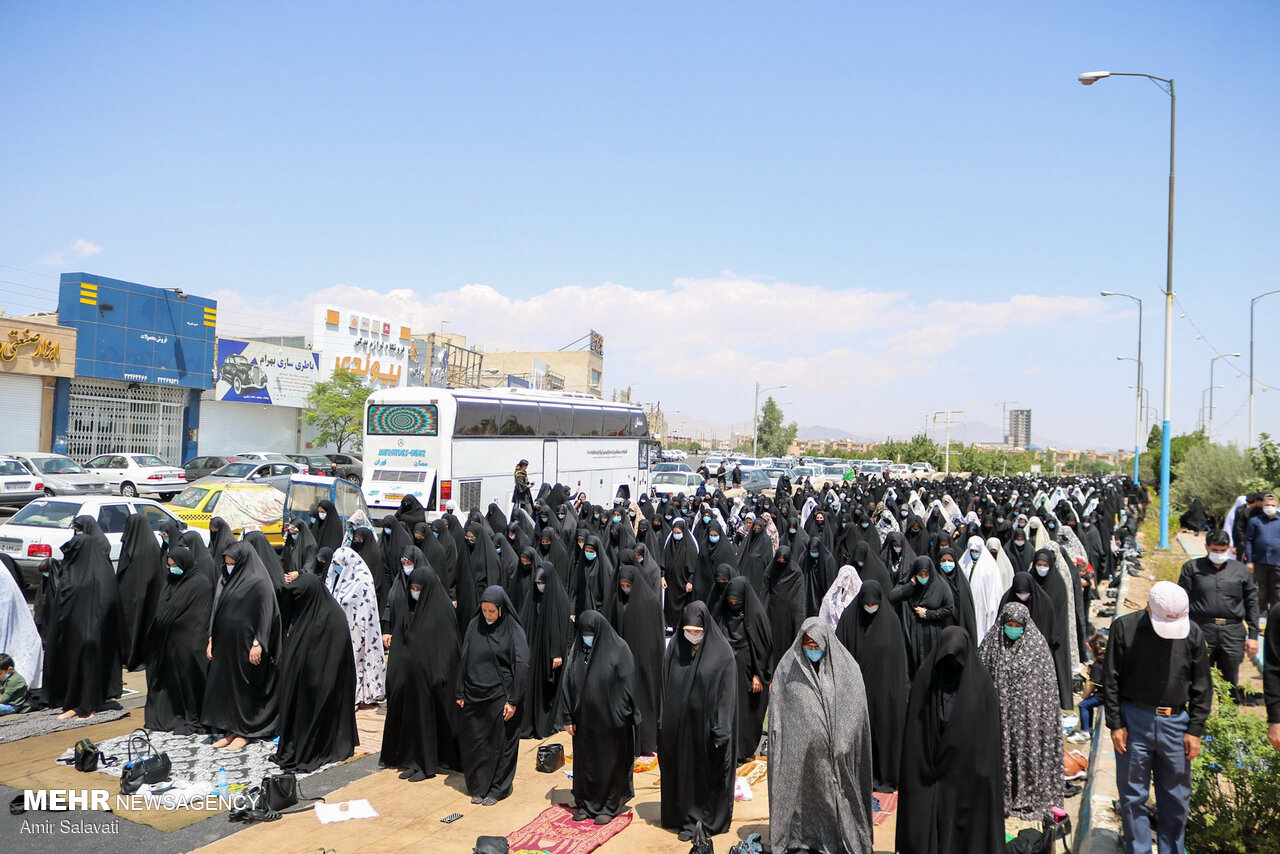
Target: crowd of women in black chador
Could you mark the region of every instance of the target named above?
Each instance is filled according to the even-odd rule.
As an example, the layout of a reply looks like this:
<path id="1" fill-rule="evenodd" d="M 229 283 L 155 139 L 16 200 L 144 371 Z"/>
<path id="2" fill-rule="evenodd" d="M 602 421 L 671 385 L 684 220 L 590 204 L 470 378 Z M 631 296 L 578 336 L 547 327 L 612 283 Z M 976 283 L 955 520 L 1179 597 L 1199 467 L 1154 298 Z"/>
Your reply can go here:
<path id="1" fill-rule="evenodd" d="M 1108 577 L 1112 526 L 1135 515 L 1139 497 L 1115 479 L 950 478 L 909 483 L 859 479 L 837 485 L 781 482 L 775 494 L 732 498 L 719 491 L 594 506 L 560 486 L 542 488 L 531 508 L 448 511 L 432 522 L 412 496 L 373 526 L 345 529 L 332 504 L 290 522 L 280 558 L 258 531 L 238 539 L 222 518 L 211 520 L 209 544 L 170 525 L 154 533 L 140 516 L 126 529 L 118 573 L 113 574 L 106 540 L 91 517 L 77 518 L 61 560 L 48 562 L 35 613 L 46 643 L 43 696 L 70 714 L 89 714 L 120 693 L 120 667 L 147 667 L 147 726 L 216 737 L 215 745 L 236 749 L 248 739 L 280 735 L 279 762 L 304 771 L 349 755 L 355 744 L 355 673 L 370 666 L 366 652 L 354 663 L 348 619 L 331 594 L 337 572 L 367 571 L 368 627 L 380 622 L 385 661 L 386 718 L 381 761 L 412 782 L 459 770 L 475 803 L 491 804 L 511 793 L 521 737 L 543 739 L 564 728 L 573 736 L 576 816 L 606 822 L 632 798 L 630 761 L 654 753 L 663 766 L 661 822 L 683 836 L 726 830 L 732 812 L 734 767 L 759 752 L 775 674 L 786 658 L 791 702 L 818 721 L 830 692 L 866 698 L 840 728 L 867 726 L 871 780 L 935 815 L 967 815 L 965 850 L 986 850 L 988 830 L 1005 811 L 998 764 L 990 787 L 966 784 L 1002 734 L 986 706 L 1053 686 L 1055 696 L 1036 708 L 1071 708 L 1070 671 L 1088 653 L 1074 647 L 1082 631 L 1080 563 Z M 861 694 L 834 687 L 819 662 L 833 637 L 847 650 L 866 688 Z M 899 829 L 902 852 L 956 844 L 942 821 Z M 1018 661 L 1052 660 L 1052 678 L 1005 689 Z M 1038 780 L 1018 787 L 1019 814 L 1035 812 L 1043 789 Z M 1004 612 L 1017 613 L 1030 642 L 992 629 Z M 1043 757 L 1045 750 L 1004 733 L 1005 750 Z M 979 537 L 1000 560 L 979 560 L 964 547 Z M 1008 564 L 1012 583 L 992 580 Z M 801 783 L 816 767 L 789 774 Z M 993 689 L 987 662 L 1002 681 Z"/>

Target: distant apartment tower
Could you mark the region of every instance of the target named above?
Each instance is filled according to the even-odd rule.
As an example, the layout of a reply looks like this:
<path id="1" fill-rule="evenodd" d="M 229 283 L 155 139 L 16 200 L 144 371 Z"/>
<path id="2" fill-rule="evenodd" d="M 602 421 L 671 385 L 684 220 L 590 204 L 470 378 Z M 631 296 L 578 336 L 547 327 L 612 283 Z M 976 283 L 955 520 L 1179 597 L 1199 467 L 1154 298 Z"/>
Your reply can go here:
<path id="1" fill-rule="evenodd" d="M 1006 437 L 1006 445 L 1017 448 L 1028 448 L 1031 444 L 1031 409 L 1011 409 L 1009 413 L 1008 435 Z"/>

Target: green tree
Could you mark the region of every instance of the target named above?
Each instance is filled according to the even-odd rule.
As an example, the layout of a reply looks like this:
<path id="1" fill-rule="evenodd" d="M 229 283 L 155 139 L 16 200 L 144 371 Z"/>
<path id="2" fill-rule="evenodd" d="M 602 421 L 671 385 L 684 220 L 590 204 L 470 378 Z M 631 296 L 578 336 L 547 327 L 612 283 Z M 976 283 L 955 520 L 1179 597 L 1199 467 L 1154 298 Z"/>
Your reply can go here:
<path id="1" fill-rule="evenodd" d="M 784 426 L 782 410 L 770 395 L 762 406 L 757 426 L 756 437 L 760 455 L 778 457 L 786 455 L 798 432 L 798 425 L 794 421 Z"/>
<path id="2" fill-rule="evenodd" d="M 1271 491 L 1280 486 L 1280 444 L 1273 440 L 1268 433 L 1262 432 L 1256 447 L 1250 450 L 1249 456 L 1256 473 L 1256 477 L 1246 485 L 1249 491 Z"/>
<path id="3" fill-rule="evenodd" d="M 1244 484 L 1254 476 L 1254 469 L 1248 457 L 1233 445 L 1227 446 L 1204 443 L 1193 446 L 1177 464 L 1177 479 L 1171 485 L 1172 505 L 1179 512 L 1186 509 L 1194 497 L 1199 497 L 1208 513 L 1221 517 L 1229 510 L 1238 495 L 1244 491 Z"/>
<path id="4" fill-rule="evenodd" d="M 352 450 L 358 448 L 361 442 L 363 414 L 365 402 L 372 390 L 358 375 L 343 369 L 336 369 L 331 379 L 315 383 L 307 398 L 308 408 L 303 414 L 305 421 L 317 429 L 317 443 L 321 445 L 334 445 L 340 454 L 348 444 Z"/>

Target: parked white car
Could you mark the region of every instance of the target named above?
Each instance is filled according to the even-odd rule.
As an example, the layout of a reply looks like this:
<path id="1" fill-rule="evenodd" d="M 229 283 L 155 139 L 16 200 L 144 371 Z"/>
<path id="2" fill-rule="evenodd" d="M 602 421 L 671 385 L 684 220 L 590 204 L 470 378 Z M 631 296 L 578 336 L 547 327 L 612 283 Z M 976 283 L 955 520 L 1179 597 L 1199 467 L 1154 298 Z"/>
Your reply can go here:
<path id="1" fill-rule="evenodd" d="M 131 497 L 142 495 L 159 495 L 164 500 L 169 500 L 188 486 L 183 468 L 167 464 L 157 456 L 146 454 L 103 454 L 87 462 L 85 468 L 106 481 L 122 496 Z"/>
<path id="2" fill-rule="evenodd" d="M 0 505 L 19 506 L 41 495 L 44 487 L 40 478 L 28 471 L 21 461 L 12 457 L 0 457 Z"/>
<path id="3" fill-rule="evenodd" d="M 911 467 L 906 464 L 896 463 L 890 465 L 886 470 L 886 476 L 896 478 L 905 477 L 909 477 L 911 473 Z"/>
<path id="4" fill-rule="evenodd" d="M 110 494 L 115 490 L 102 479 L 92 474 L 68 456 L 50 453 L 24 452 L 9 455 L 23 463 L 26 469 L 43 482 L 43 492 L 44 496 L 63 495 L 93 495 Z"/>
<path id="5" fill-rule="evenodd" d="M 674 496 L 682 493 L 688 496 L 692 496 L 702 482 L 702 478 L 695 473 L 672 471 L 664 471 L 653 475 L 651 482 L 651 490 L 654 495 L 663 495 Z"/>
<path id="6" fill-rule="evenodd" d="M 0 551 L 12 557 L 30 581 L 39 581 L 38 565 L 47 557 L 61 558 L 60 547 L 70 539 L 72 522 L 78 515 L 89 515 L 96 518 L 111 546 L 110 557 L 113 562 L 118 561 L 125 522 L 131 514 L 140 513 L 147 517 L 159 541 L 159 529 L 164 524 L 172 522 L 185 532 L 187 524 L 161 504 L 151 499 L 110 496 L 76 498 L 68 497 L 37 498 L 26 505 L 0 527 Z M 208 531 L 194 528 L 203 541 L 208 542 Z"/>

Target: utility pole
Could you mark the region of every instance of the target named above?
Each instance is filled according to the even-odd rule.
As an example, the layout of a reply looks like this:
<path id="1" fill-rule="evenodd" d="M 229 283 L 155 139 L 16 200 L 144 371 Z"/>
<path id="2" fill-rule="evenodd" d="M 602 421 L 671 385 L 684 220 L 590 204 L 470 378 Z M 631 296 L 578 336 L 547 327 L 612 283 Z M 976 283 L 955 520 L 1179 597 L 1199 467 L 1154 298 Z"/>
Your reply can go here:
<path id="1" fill-rule="evenodd" d="M 1010 444 L 1010 433 L 1008 425 L 1007 410 L 1007 406 L 1018 403 L 1018 401 L 1002 401 L 995 404 L 1002 406 L 1002 433 L 1005 446 Z"/>
<path id="2" fill-rule="evenodd" d="M 949 476 L 950 472 L 950 440 L 951 420 L 953 415 L 963 414 L 963 411 L 938 411 L 933 414 L 933 422 L 936 423 L 939 415 L 946 415 L 946 440 L 945 463 L 945 475 Z"/>

